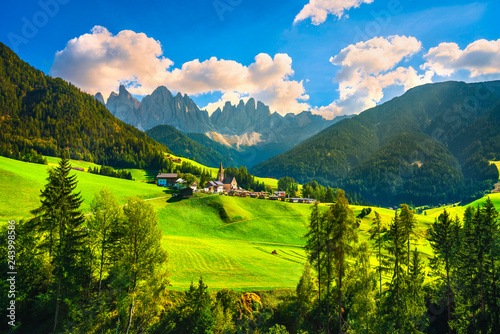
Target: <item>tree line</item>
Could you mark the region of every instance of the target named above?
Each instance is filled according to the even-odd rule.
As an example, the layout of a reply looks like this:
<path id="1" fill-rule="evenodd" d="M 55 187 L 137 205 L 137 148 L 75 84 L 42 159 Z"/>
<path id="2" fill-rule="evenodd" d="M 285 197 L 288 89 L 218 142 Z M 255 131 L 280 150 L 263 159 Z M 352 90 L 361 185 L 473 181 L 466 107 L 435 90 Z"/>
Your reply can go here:
<path id="1" fill-rule="evenodd" d="M 103 166 L 97 167 L 97 166 L 93 168 L 91 167 L 88 168 L 88 173 L 90 173 L 107 176 L 124 179 L 133 180 L 133 179 L 132 175 L 130 171 L 124 169 L 120 170 L 115 170 L 114 168 L 107 166 Z"/>

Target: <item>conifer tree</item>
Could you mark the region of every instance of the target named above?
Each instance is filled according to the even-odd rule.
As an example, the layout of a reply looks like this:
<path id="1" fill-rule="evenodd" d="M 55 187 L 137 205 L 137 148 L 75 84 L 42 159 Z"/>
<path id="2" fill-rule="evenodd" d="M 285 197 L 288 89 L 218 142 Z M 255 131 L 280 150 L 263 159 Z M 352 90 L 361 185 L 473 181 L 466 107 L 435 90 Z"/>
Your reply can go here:
<path id="1" fill-rule="evenodd" d="M 328 258 L 333 255 L 333 262 L 335 267 L 335 271 L 337 275 L 338 305 L 338 333 L 341 334 L 343 331 L 343 293 L 344 289 L 343 282 L 347 264 L 347 257 L 351 255 L 353 248 L 352 243 L 358 240 L 357 232 L 354 225 L 355 221 L 353 211 L 349 208 L 349 204 L 342 189 L 338 189 L 335 203 L 329 210 L 325 218 L 326 225 Z M 330 301 L 327 296 L 327 307 Z"/>
<path id="2" fill-rule="evenodd" d="M 95 246 L 99 260 L 99 265 L 98 300 L 101 292 L 103 273 L 112 257 L 116 258 L 115 247 L 119 237 L 120 224 L 122 223 L 123 217 L 122 209 L 118 204 L 112 193 L 107 189 L 102 188 L 94 198 L 91 204 L 91 208 L 92 214 L 88 222 L 91 238 Z"/>
<path id="3" fill-rule="evenodd" d="M 163 284 L 164 275 L 167 256 L 161 245 L 162 233 L 158 227 L 158 218 L 156 213 L 150 205 L 137 198 L 133 198 L 129 200 L 124 208 L 125 220 L 123 224 L 122 231 L 123 238 L 120 243 L 120 259 L 117 265 L 121 281 L 125 282 L 125 288 L 128 293 L 129 304 L 128 309 L 128 321 L 126 329 L 126 334 L 131 330 L 134 312 L 134 308 L 136 303 L 136 298 L 147 298 L 140 293 L 148 289 L 148 285 L 157 284 Z"/>
<path id="4" fill-rule="evenodd" d="M 410 260 L 411 252 L 410 254 L 411 240 L 415 234 L 414 229 L 416 224 L 416 220 L 413 212 L 407 204 L 401 204 L 401 211 L 399 219 L 400 219 L 403 226 L 406 239 L 407 253 L 406 251 L 407 256 L 405 261 L 407 268 L 408 273 L 409 271 Z"/>
<path id="5" fill-rule="evenodd" d="M 386 246 L 387 250 L 392 257 L 390 259 L 392 267 L 392 276 L 391 280 L 385 301 L 385 312 L 388 319 L 396 321 L 396 329 L 400 329 L 402 327 L 406 313 L 404 301 L 405 285 L 405 265 L 407 253 L 406 249 L 407 241 L 407 234 L 404 226 L 397 211 L 396 212 L 388 231 L 388 240 Z"/>
<path id="6" fill-rule="evenodd" d="M 53 333 L 57 328 L 61 301 L 69 297 L 72 292 L 78 292 L 81 285 L 82 270 L 86 270 L 81 257 L 85 247 L 84 241 L 88 232 L 83 228 L 84 216 L 80 209 L 82 201 L 80 193 L 74 193 L 77 186 L 76 174 L 70 175 L 71 166 L 64 152 L 58 166 L 49 172 L 48 182 L 41 194 L 41 206 L 31 212 L 36 217 L 31 220 L 32 227 L 39 233 L 41 239 L 46 240 L 45 244 L 48 255 L 54 269 L 53 273 L 55 288 L 55 311 Z"/>
<path id="7" fill-rule="evenodd" d="M 372 226 L 369 231 L 370 235 L 370 240 L 374 240 L 374 244 L 377 249 L 376 257 L 378 262 L 377 271 L 379 275 L 379 293 L 382 294 L 382 272 L 385 271 L 385 265 L 384 258 L 382 254 L 382 249 L 384 245 L 384 241 L 383 234 L 387 232 L 387 230 L 382 223 L 380 214 L 376 210 L 374 219 L 373 217 Z"/>
<path id="8" fill-rule="evenodd" d="M 322 256 L 324 248 L 325 238 L 324 231 L 323 216 L 320 211 L 318 202 L 315 202 L 312 208 L 311 215 L 309 221 L 308 233 L 304 236 L 308 239 L 305 248 L 308 255 L 308 261 L 316 268 L 316 272 L 318 276 L 318 298 L 319 322 L 318 329 L 321 329 L 321 285 L 323 278 L 321 274 L 324 268 L 324 256 Z"/>
<path id="9" fill-rule="evenodd" d="M 447 310 L 448 324 L 450 324 L 451 318 L 452 296 L 451 279 L 450 275 L 451 271 L 451 267 L 455 257 L 456 249 L 458 242 L 457 238 L 459 227 L 456 222 L 453 221 L 445 209 L 444 212 L 438 217 L 433 225 L 428 232 L 428 239 L 432 247 L 434 253 L 434 257 L 432 260 L 433 268 L 439 273 L 444 264 L 447 298 Z M 448 326 L 448 333 L 451 333 L 451 327 Z"/>

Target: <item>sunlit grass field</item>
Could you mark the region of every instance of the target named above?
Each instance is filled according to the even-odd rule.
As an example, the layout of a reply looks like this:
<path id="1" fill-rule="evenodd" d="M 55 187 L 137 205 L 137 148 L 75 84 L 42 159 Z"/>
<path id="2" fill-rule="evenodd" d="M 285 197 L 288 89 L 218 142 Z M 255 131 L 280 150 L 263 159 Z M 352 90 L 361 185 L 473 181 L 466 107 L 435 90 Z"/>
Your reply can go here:
<path id="1" fill-rule="evenodd" d="M 145 182 L 152 172 L 131 169 L 138 177 L 133 181 L 91 174 L 86 172 L 74 171 L 78 179 L 78 188 L 84 200 L 82 207 L 84 212 L 89 213 L 91 199 L 101 187 L 108 188 L 122 205 L 132 195 L 148 200 L 158 213 L 160 228 L 164 235 L 163 242 L 169 254 L 169 267 L 172 289 L 186 289 L 192 281 L 197 281 L 201 275 L 211 289 L 229 288 L 243 290 L 294 288 L 298 282 L 306 260 L 303 248 L 311 206 L 306 204 L 214 195 L 197 194 L 194 198 L 182 200 L 173 199 L 166 189 Z M 39 205 L 39 194 L 46 181 L 48 166 L 23 162 L 0 157 L 0 219 L 4 222 L 10 219 L 28 218 L 30 211 Z M 426 231 L 445 208 L 453 216 L 462 217 L 465 206 L 449 206 L 428 210 L 425 214 L 417 215 L 416 239 L 415 244 L 426 260 L 433 253 L 426 239 Z M 374 211 L 379 212 L 386 227 L 394 216 L 394 210 L 372 207 L 372 212 L 360 221 L 359 232 L 359 242 L 366 241 L 370 243 L 368 231 L 374 217 Z M 500 194 L 489 194 L 498 211 L 500 209 Z M 88 162 L 72 161 L 74 167 L 87 168 L 94 165 Z M 356 217 L 361 211 L 363 206 L 351 206 Z M 468 205 L 476 206 L 484 202 L 483 198 Z M 57 158 L 48 158 L 49 164 L 57 164 Z M 327 210 L 327 204 L 322 204 L 320 209 Z M 372 265 L 377 263 L 372 256 Z M 275 249 L 278 254 L 271 254 Z"/>

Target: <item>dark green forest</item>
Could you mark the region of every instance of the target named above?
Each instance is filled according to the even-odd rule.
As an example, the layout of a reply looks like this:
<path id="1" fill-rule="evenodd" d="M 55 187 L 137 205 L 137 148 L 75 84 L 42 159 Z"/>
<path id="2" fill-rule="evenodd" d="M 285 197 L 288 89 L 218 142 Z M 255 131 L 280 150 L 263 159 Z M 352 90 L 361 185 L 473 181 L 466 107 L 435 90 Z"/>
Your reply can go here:
<path id="1" fill-rule="evenodd" d="M 483 195 L 485 190 L 490 190 L 498 179 L 498 171 L 488 161 L 500 159 L 500 81 L 469 84 L 461 82 L 448 82 L 424 85 L 409 90 L 403 95 L 351 118 L 338 122 L 290 150 L 252 168 L 251 172 L 258 176 L 272 176 L 278 178 L 289 176 L 301 183 L 313 180 L 325 185 L 340 187 L 352 192 L 358 192 L 370 202 L 387 205 L 409 202 L 417 204 L 442 203 L 449 201 L 466 201 Z"/>
<path id="2" fill-rule="evenodd" d="M 124 168 L 129 167 L 159 169 L 170 163 L 164 159 L 163 152 L 169 152 L 168 148 L 147 137 L 144 133 L 112 116 L 104 106 L 90 95 L 82 92 L 74 86 L 58 78 L 53 78 L 34 68 L 22 60 L 4 44 L 0 43 L 0 154 L 15 159 L 43 163 L 42 155 L 57 156 L 61 149 L 68 150 L 70 159 L 80 159 L 103 165 Z"/>

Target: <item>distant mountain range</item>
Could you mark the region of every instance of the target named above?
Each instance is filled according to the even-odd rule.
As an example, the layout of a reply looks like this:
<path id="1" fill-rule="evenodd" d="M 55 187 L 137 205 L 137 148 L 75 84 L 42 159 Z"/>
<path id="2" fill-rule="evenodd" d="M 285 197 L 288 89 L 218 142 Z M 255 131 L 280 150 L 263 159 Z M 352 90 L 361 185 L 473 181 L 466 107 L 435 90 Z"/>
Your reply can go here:
<path id="1" fill-rule="evenodd" d="M 289 175 L 301 183 L 313 180 L 359 193 L 372 202 L 380 204 L 392 204 L 400 202 L 412 202 L 416 204 L 444 203 L 482 195 L 483 191 L 491 189 L 493 183 L 498 181 L 498 172 L 494 165 L 490 165 L 489 160 L 500 160 L 500 81 L 478 83 L 450 82 L 423 85 L 409 90 L 403 95 L 351 118 L 336 123 L 289 150 L 253 167 L 250 171 L 258 176 L 278 178 Z"/>
<path id="2" fill-rule="evenodd" d="M 217 142 L 234 149 L 246 156 L 242 161 L 250 166 L 267 159 L 276 154 L 281 153 L 347 116 L 339 117 L 333 120 L 327 120 L 320 116 L 307 111 L 297 114 L 288 114 L 283 116 L 276 112 L 271 112 L 268 106 L 251 98 L 245 103 L 241 100 L 237 106 L 227 102 L 221 111 L 220 107 L 210 115 L 205 110 L 201 110 L 188 95 L 178 94 L 174 96 L 166 87 L 161 86 L 140 101 L 133 97 L 122 84 L 119 89 L 119 93 L 111 93 L 105 105 L 112 114 L 125 122 L 145 131 L 160 125 L 170 125 L 185 133 L 200 133 Z M 94 97 L 104 104 L 103 96 L 99 93 Z M 194 141 L 205 140 L 198 136 Z M 158 128 L 154 134 L 159 135 Z"/>

